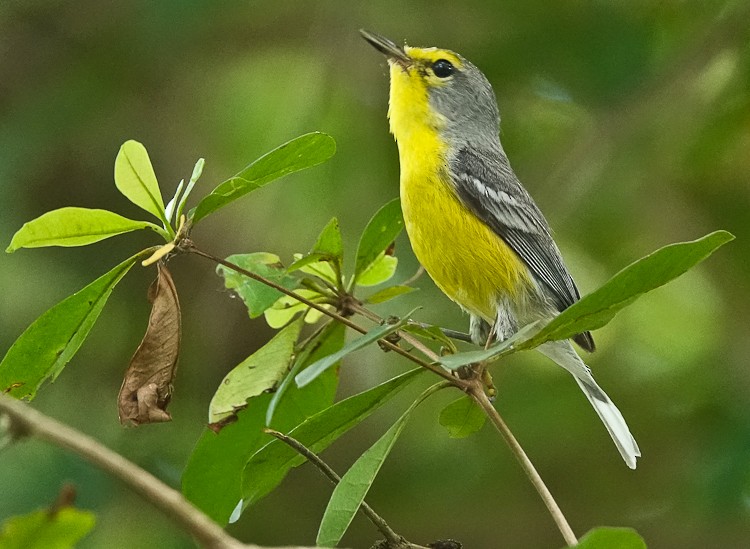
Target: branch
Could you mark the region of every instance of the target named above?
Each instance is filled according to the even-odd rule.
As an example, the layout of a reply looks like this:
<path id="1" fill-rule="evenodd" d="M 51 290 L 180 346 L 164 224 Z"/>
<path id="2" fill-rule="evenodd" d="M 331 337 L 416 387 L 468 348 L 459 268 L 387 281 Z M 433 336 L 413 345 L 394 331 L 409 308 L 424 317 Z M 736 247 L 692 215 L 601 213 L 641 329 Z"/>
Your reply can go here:
<path id="1" fill-rule="evenodd" d="M 243 268 L 235 264 L 200 250 L 191 241 L 187 240 L 178 249 L 198 255 L 224 266 L 252 279 L 262 283 L 328 316 L 350 328 L 362 334 L 367 334 L 367 330 L 338 313 L 331 310 L 300 295 L 296 292 L 288 289 L 258 274 Z M 393 351 L 440 376 L 447 380 L 459 382 L 458 386 L 463 389 L 463 385 L 448 372 L 433 364 L 418 358 L 399 346 L 385 339 L 380 339 L 379 342 L 389 350 Z M 433 354 L 435 361 L 438 357 Z"/>
<path id="2" fill-rule="evenodd" d="M 567 544 L 572 546 L 577 544 L 577 539 L 561 510 L 525 452 L 490 401 L 485 392 L 483 382 L 484 365 L 476 372 L 473 378 L 461 379 L 446 371 L 439 366 L 425 361 L 386 339 L 382 339 L 378 342 L 386 348 L 394 351 L 415 363 L 446 379 L 452 385 L 469 394 L 482 409 L 499 431 L 542 499 Z M 196 248 L 193 242 L 187 239 L 177 248 L 204 257 L 275 289 L 313 308 L 362 334 L 366 333 L 366 329 L 337 313 L 329 310 L 266 278 L 225 260 L 214 256 Z M 417 348 L 433 361 L 439 361 L 437 354 L 411 335 L 399 330 L 398 335 L 405 341 Z M 383 322 L 382 318 L 374 312 L 355 302 L 351 309 L 375 322 Z"/>
<path id="3" fill-rule="evenodd" d="M 503 437 L 546 506 L 566 542 L 570 546 L 576 545 L 578 541 L 573 531 L 555 500 L 531 461 L 511 431 L 485 393 L 478 377 L 471 388 L 467 393 L 483 410 Z"/>
<path id="4" fill-rule="evenodd" d="M 5 414 L 10 420 L 10 433 L 16 436 L 32 436 L 72 452 L 109 474 L 116 477 L 168 516 L 198 541 L 200 545 L 209 549 L 262 549 L 258 546 L 245 544 L 232 537 L 200 510 L 195 507 L 177 491 L 117 453 L 104 446 L 94 439 L 34 409 L 27 404 L 4 394 L 0 394 L 0 414 Z M 300 547 L 290 548 L 286 549 L 307 549 Z"/>
<path id="5" fill-rule="evenodd" d="M 265 428 L 265 432 L 275 437 L 289 446 L 304 457 L 317 468 L 336 486 L 341 480 L 341 477 L 326 463 L 316 454 L 297 440 L 276 430 Z M 393 531 L 383 518 L 374 511 L 364 500 L 360 506 L 362 511 L 379 531 L 385 536 L 389 547 L 404 549 L 427 549 L 425 547 L 413 544 L 404 539 L 402 536 Z"/>

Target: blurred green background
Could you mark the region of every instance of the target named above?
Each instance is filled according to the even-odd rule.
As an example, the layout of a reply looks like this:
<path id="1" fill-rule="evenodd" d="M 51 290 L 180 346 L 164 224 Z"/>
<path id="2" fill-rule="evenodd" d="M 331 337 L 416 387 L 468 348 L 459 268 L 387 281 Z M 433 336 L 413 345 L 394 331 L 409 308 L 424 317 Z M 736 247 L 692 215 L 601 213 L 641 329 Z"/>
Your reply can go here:
<path id="1" fill-rule="evenodd" d="M 120 144 L 131 137 L 146 144 L 166 195 L 190 172 L 198 156 L 208 161 L 196 194 L 205 192 L 264 152 L 302 133 L 319 129 L 336 137 L 339 151 L 329 163 L 278 182 L 214 216 L 196 229 L 193 239 L 215 255 L 270 250 L 286 258 L 310 247 L 319 229 L 333 216 L 339 216 L 351 256 L 360 231 L 379 205 L 397 195 L 398 158 L 386 121 L 388 81 L 385 62 L 356 32 L 361 26 L 410 44 L 453 48 L 481 67 L 495 87 L 503 117 L 502 140 L 514 167 L 551 222 L 568 264 L 585 294 L 628 263 L 669 242 L 692 239 L 722 227 L 739 237 L 696 270 L 637 302 L 596 334 L 600 350 L 588 360 L 599 381 L 622 410 L 644 453 L 635 472 L 625 467 L 600 422 L 568 375 L 535 352 L 516 357 L 495 368 L 500 410 L 539 469 L 578 535 L 597 525 L 633 526 L 656 548 L 741 547 L 750 540 L 750 385 L 748 324 L 750 259 L 750 8 L 746 0 L 665 2 L 543 1 L 427 2 L 327 2 L 99 1 L 5 0 L 0 5 L 0 241 L 4 248 L 21 224 L 51 209 L 69 205 L 110 208 L 132 218 L 146 215 L 118 194 L 113 183 L 113 162 Z M 197 257 L 180 257 L 171 263 L 184 314 L 184 345 L 172 406 L 173 422 L 132 429 L 117 424 L 116 397 L 124 370 L 145 329 L 149 308 L 144 293 L 155 271 L 137 268 L 119 285 L 88 341 L 55 383 L 44 387 L 33 405 L 97 438 L 176 487 L 189 453 L 205 422 L 209 399 L 224 374 L 271 336 L 262 319 L 250 321 L 240 301 L 231 299 L 210 264 Z M 457 395 L 444 394 L 422 406 L 389 458 L 367 499 L 396 530 L 417 543 L 452 536 L 469 548 L 562 546 L 560 535 L 505 445 L 489 426 L 467 440 L 451 440 L 437 423 L 438 410 Z M 0 452 L 0 519 L 51 504 L 64 480 L 78 485 L 78 505 L 96 511 L 99 524 L 81 547 L 191 547 L 193 541 L 132 492 L 74 456 L 33 440 Z M 2 353 L 39 314 L 140 248 L 156 242 L 150 234 L 121 236 L 86 248 L 25 250 L 0 257 L 0 349 Z M 305 465 L 229 530 L 242 539 L 268 545 L 311 544 L 331 489 L 316 471 Z M 381 434 L 420 388 L 410 391 L 323 454 L 340 473 Z M 342 371 L 341 397 L 410 367 L 403 359 L 371 350 L 348 358 Z M 464 330 L 468 320 L 423 277 L 418 284 L 422 290 L 384 309 L 399 314 L 420 303 L 421 319 Z M 366 548 L 379 534 L 359 516 L 343 544 Z M 397 243 L 400 280 L 418 268 L 405 237 Z"/>

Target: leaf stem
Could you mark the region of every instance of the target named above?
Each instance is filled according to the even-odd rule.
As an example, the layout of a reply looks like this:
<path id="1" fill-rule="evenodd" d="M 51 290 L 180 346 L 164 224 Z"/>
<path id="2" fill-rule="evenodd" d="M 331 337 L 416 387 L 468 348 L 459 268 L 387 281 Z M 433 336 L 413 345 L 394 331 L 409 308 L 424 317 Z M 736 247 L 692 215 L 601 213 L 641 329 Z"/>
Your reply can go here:
<path id="1" fill-rule="evenodd" d="M 530 481 L 542 499 L 568 546 L 575 546 L 578 541 L 573 531 L 549 490 L 524 450 L 487 396 L 479 378 L 475 378 L 467 393 L 483 410 L 503 437 L 520 464 Z"/>

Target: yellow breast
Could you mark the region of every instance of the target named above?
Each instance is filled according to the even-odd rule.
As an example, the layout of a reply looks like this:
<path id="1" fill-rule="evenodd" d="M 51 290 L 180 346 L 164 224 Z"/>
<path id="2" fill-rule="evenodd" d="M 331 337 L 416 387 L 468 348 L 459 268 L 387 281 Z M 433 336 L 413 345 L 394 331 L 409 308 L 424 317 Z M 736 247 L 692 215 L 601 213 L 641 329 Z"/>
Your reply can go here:
<path id="1" fill-rule="evenodd" d="M 439 288 L 463 308 L 492 322 L 495 317 L 498 299 L 504 295 L 514 299 L 531 283 L 526 267 L 508 245 L 459 201 L 449 182 L 446 161 L 447 146 L 440 137 L 441 120 L 430 113 L 426 89 L 420 89 L 399 66 L 391 68 L 391 92 L 389 114 L 392 132 L 397 139 L 401 165 L 400 190 L 405 224 L 415 255 Z"/>

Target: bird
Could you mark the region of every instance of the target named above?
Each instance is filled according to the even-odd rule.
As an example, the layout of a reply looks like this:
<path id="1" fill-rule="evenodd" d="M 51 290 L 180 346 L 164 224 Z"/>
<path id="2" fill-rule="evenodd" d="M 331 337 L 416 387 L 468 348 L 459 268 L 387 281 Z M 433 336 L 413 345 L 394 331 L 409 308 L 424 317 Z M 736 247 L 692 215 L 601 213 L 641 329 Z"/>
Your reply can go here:
<path id="1" fill-rule="evenodd" d="M 439 289 L 470 315 L 470 339 L 480 345 L 490 338 L 502 342 L 524 326 L 536 321 L 548 321 L 580 299 L 580 293 L 564 262 L 546 218 L 517 177 L 500 142 L 500 115 L 494 91 L 486 76 L 462 55 L 446 49 L 402 46 L 378 34 L 361 29 L 362 37 L 387 58 L 390 75 L 388 116 L 390 129 L 397 143 L 400 165 L 400 196 L 404 223 L 414 254 Z M 627 466 L 634 470 L 641 452 L 621 413 L 593 377 L 591 371 L 568 340 L 543 342 L 537 349 L 571 374 L 604 424 Z M 594 351 L 595 343 L 589 331 L 572 338 L 585 351 Z"/>

